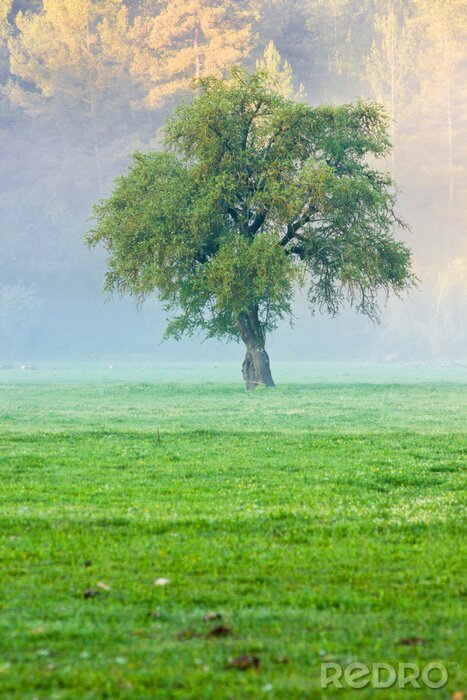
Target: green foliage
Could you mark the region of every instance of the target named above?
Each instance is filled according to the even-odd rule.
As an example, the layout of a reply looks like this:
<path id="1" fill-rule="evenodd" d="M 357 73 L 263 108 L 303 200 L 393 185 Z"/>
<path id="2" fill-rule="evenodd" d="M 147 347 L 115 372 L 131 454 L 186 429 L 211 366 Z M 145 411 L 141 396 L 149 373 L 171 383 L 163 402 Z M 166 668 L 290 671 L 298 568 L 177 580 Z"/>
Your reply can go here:
<path id="1" fill-rule="evenodd" d="M 379 106 L 360 102 L 354 105 L 312 107 L 289 100 L 271 90 L 266 73 L 250 74 L 235 68 L 228 79 L 206 78 L 195 83 L 198 93 L 193 102 L 179 106 L 165 129 L 166 152 L 135 155 L 130 173 L 118 179 L 113 194 L 95 208 L 96 224 L 86 238 L 92 246 L 102 242 L 109 252 L 108 291 L 129 292 L 141 299 L 156 291 L 169 308 L 181 311 L 167 329 L 175 336 L 201 328 L 207 335 L 237 337 L 238 314 L 257 308 L 263 333 L 274 328 L 279 320 L 289 314 L 295 288 L 306 284 L 311 305 L 335 314 L 346 300 L 361 312 L 376 317 L 379 292 L 401 292 L 411 284 L 410 252 L 393 238 L 393 230 L 400 222 L 394 212 L 395 198 L 391 180 L 369 165 L 368 157 L 383 157 L 389 149 L 386 117 Z"/>
<path id="2" fill-rule="evenodd" d="M 291 65 L 287 60 L 283 60 L 281 55 L 275 46 L 272 40 L 266 46 L 262 57 L 256 61 L 256 70 L 266 73 L 268 86 L 286 98 L 294 98 L 299 99 L 304 97 L 304 89 L 302 84 L 296 93 L 294 89 L 293 73 Z"/>

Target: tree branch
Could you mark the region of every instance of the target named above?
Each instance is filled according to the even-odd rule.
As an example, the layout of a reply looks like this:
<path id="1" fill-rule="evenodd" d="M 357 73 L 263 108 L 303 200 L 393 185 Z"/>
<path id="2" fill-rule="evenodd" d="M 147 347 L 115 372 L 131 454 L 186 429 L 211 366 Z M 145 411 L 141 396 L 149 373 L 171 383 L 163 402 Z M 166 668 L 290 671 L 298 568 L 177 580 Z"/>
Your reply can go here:
<path id="1" fill-rule="evenodd" d="M 267 211 L 265 211 L 257 216 L 254 222 L 248 228 L 248 232 L 251 236 L 255 235 L 264 223 L 267 215 Z"/>
<path id="2" fill-rule="evenodd" d="M 214 133 L 218 136 L 222 143 L 229 152 L 234 155 L 234 151 L 224 136 L 215 125 L 209 122 L 208 125 Z"/>
<path id="3" fill-rule="evenodd" d="M 306 224 L 310 222 L 313 212 L 308 213 L 293 223 L 292 224 L 288 224 L 286 233 L 280 241 L 280 245 L 284 246 L 288 243 L 295 237 L 297 232 Z"/>
<path id="4" fill-rule="evenodd" d="M 246 149 L 248 137 L 252 123 L 258 114 L 260 110 L 263 103 L 262 101 L 259 101 L 254 112 L 253 112 L 248 120 L 245 131 L 244 136 L 242 140 L 242 147 L 244 151 Z"/>
<path id="5" fill-rule="evenodd" d="M 232 218 L 235 222 L 235 223 L 239 223 L 239 212 L 235 209 L 225 204 L 224 205 L 227 212 Z"/>

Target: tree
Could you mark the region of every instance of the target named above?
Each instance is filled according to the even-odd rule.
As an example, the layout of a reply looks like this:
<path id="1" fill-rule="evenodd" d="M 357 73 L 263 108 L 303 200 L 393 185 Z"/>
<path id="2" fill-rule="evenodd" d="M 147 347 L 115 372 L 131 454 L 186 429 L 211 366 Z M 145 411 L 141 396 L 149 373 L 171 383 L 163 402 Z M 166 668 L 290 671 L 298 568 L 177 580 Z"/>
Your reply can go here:
<path id="1" fill-rule="evenodd" d="M 460 251 L 452 245 L 453 227 L 456 210 L 460 214 L 458 226 L 462 236 L 465 230 L 465 208 L 466 172 L 463 146 L 466 136 L 466 122 L 465 118 L 467 91 L 465 84 L 465 69 L 467 58 L 467 0 L 414 0 L 417 13 L 413 20 L 414 29 L 420 37 L 418 55 L 414 65 L 419 84 L 418 119 L 417 126 L 426 138 L 427 146 L 425 150 L 432 158 L 431 173 L 438 178 L 437 191 L 445 192 L 446 212 L 443 217 L 446 221 L 445 250 L 447 257 Z M 426 171 L 427 158 L 424 154 L 424 166 Z"/>
<path id="2" fill-rule="evenodd" d="M 406 27 L 403 8 L 397 7 L 395 0 L 390 0 L 387 5 L 386 11 L 375 17 L 375 32 L 376 36 L 366 61 L 366 70 L 367 78 L 375 98 L 387 107 L 390 120 L 390 134 L 392 145 L 396 145 L 396 139 L 415 88 L 413 81 L 413 57 L 415 53 L 413 33 Z M 395 176 L 395 153 L 394 148 L 391 153 L 391 176 Z"/>
<path id="3" fill-rule="evenodd" d="M 61 123 L 68 123 L 71 110 L 74 123 L 81 120 L 80 131 L 84 128 L 90 135 L 95 164 L 96 177 L 100 191 L 104 190 L 100 151 L 100 137 L 109 125 L 117 121 L 116 112 L 128 110 L 129 100 L 134 93 L 134 87 L 128 77 L 131 52 L 127 37 L 129 29 L 127 9 L 121 0 L 44 0 L 41 12 L 19 12 L 16 17 L 16 35 L 10 39 L 10 71 L 20 81 L 10 86 L 11 99 L 36 111 L 50 109 L 50 102 L 62 116 Z"/>
<path id="4" fill-rule="evenodd" d="M 297 91 L 294 90 L 293 73 L 291 65 L 287 60 L 283 60 L 281 55 L 275 46 L 272 40 L 266 46 L 262 57 L 256 61 L 256 67 L 257 71 L 262 71 L 267 76 L 268 82 L 268 86 L 273 90 L 286 98 L 302 99 L 304 96 L 304 90 L 303 85 L 300 85 Z"/>
<path id="5" fill-rule="evenodd" d="M 372 29 L 375 7 L 381 4 L 371 0 L 300 0 L 304 21 L 305 33 L 300 43 L 301 53 L 308 57 L 306 63 L 293 60 L 293 66 L 301 66 L 301 77 L 309 94 L 327 101 L 341 100 L 361 93 L 361 57 L 367 53 L 371 44 Z M 308 83 L 311 74 L 312 83 Z"/>
<path id="6" fill-rule="evenodd" d="M 8 78 L 9 73 L 7 43 L 10 30 L 8 18 L 12 5 L 12 0 L 0 0 L 0 86 L 3 86 L 4 81 Z M 3 90 L 0 93 L 0 106 L 3 96 Z"/>
<path id="7" fill-rule="evenodd" d="M 290 315 L 295 288 L 306 286 L 311 306 L 335 314 L 346 300 L 371 317 L 377 317 L 379 292 L 403 292 L 412 282 L 410 251 L 394 238 L 393 228 L 401 223 L 395 214 L 392 179 L 369 166 L 366 156 L 381 157 L 388 151 L 387 120 L 380 106 L 369 104 L 312 107 L 286 99 L 268 88 L 268 78 L 262 72 L 250 75 L 236 68 L 228 79 L 206 78 L 197 83 L 200 92 L 191 104 L 180 105 L 165 130 L 166 152 L 135 154 L 130 172 L 117 180 L 113 194 L 95 207 L 96 223 L 86 237 L 90 245 L 103 243 L 109 253 L 106 290 L 135 295 L 140 301 L 156 290 L 167 309 L 180 311 L 169 324 L 166 333 L 178 337 L 183 333 L 204 332 L 207 336 L 242 340 L 247 348 L 242 370 L 247 387 L 274 386 L 265 345 L 266 335 L 275 328 L 279 320 Z"/>
<path id="8" fill-rule="evenodd" d="M 0 0 L 0 26 L 1 28 L 4 23 L 6 23 L 7 19 L 12 7 L 13 1 L 14 0 Z"/>
<path id="9" fill-rule="evenodd" d="M 133 36 L 137 48 L 132 72 L 139 77 L 145 86 L 149 86 L 146 101 L 151 107 L 158 106 L 181 90 L 188 89 L 192 79 L 211 74 L 222 74 L 233 65 L 240 62 L 250 51 L 252 36 L 252 21 L 255 15 L 250 2 L 237 3 L 231 0 L 166 0 L 157 16 L 141 16 L 135 21 Z"/>

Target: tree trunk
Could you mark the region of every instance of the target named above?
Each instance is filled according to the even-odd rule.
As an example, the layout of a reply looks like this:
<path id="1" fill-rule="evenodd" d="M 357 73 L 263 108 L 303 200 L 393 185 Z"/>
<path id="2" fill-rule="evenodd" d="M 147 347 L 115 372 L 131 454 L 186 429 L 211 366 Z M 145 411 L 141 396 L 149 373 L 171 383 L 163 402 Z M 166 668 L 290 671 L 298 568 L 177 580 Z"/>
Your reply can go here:
<path id="1" fill-rule="evenodd" d="M 265 336 L 258 317 L 258 309 L 255 307 L 247 313 L 241 313 L 237 321 L 237 326 L 240 336 L 245 344 L 246 348 L 246 354 L 242 366 L 242 372 L 246 387 L 248 390 L 257 388 L 258 386 L 273 387 L 275 386 L 272 376 L 270 366 L 269 357 L 265 349 Z"/>
<path id="2" fill-rule="evenodd" d="M 446 96 L 447 118 L 448 152 L 448 176 L 449 180 L 448 201 L 447 234 L 445 243 L 446 253 L 448 259 L 453 253 L 453 212 L 454 190 L 454 173 L 453 150 L 453 134 L 452 111 L 451 86 L 450 81 L 450 75 L 447 78 L 447 92 Z"/>
<path id="3" fill-rule="evenodd" d="M 396 116 L 395 112 L 396 106 L 395 82 L 396 74 L 396 34 L 395 30 L 397 21 L 394 11 L 394 7 L 392 5 L 391 10 L 392 25 L 391 23 L 391 57 L 390 76 L 391 90 L 390 125 L 391 153 L 391 176 L 393 181 L 395 181 L 395 142 Z"/>
<path id="4" fill-rule="evenodd" d="M 199 80 L 201 73 L 201 60 L 199 52 L 199 34 L 200 30 L 198 22 L 195 29 L 194 47 L 195 55 L 195 78 Z"/>

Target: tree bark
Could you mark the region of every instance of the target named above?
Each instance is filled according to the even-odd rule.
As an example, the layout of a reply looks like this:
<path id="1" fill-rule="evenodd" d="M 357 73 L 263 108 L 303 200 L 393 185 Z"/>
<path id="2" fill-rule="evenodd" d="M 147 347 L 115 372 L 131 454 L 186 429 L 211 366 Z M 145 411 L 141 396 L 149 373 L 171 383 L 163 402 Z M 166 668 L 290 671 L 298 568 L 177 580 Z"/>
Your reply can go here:
<path id="1" fill-rule="evenodd" d="M 199 23 L 196 24 L 195 31 L 194 45 L 195 57 L 195 78 L 198 79 L 200 78 L 201 70 L 201 60 L 199 52 L 199 31 L 200 33 Z"/>
<path id="2" fill-rule="evenodd" d="M 255 306 L 247 313 L 240 314 L 237 321 L 237 328 L 242 339 L 246 347 L 246 354 L 242 366 L 242 372 L 246 387 L 248 390 L 257 388 L 258 386 L 273 387 L 275 386 L 272 376 L 270 366 L 269 357 L 265 349 L 265 336 L 258 315 L 258 310 Z"/>

